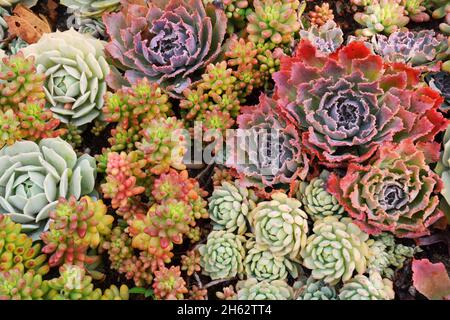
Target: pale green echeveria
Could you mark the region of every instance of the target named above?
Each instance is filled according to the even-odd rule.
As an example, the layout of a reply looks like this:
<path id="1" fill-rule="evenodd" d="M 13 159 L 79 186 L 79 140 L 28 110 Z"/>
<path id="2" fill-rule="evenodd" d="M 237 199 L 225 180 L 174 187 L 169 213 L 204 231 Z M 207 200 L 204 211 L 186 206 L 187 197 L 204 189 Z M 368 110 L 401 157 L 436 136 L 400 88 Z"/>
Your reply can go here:
<path id="1" fill-rule="evenodd" d="M 256 197 L 253 192 L 245 187 L 240 185 L 238 179 L 234 184 L 229 182 L 223 182 L 222 185 L 215 188 L 209 200 L 209 216 L 213 223 L 214 230 L 225 230 L 229 232 L 233 232 L 237 231 L 238 234 L 244 234 L 247 229 L 247 220 L 246 218 L 250 210 L 254 209 Z"/>
<path id="2" fill-rule="evenodd" d="M 307 30 L 300 30 L 300 39 L 307 39 L 319 50 L 324 53 L 332 53 L 336 51 L 344 42 L 343 33 L 342 29 L 337 25 L 335 21 L 331 19 L 321 26 L 313 25 Z"/>
<path id="3" fill-rule="evenodd" d="M 339 300 L 390 300 L 394 299 L 395 295 L 393 288 L 393 283 L 388 279 L 382 278 L 380 274 L 376 272 L 371 272 L 369 276 L 361 275 L 357 275 L 353 278 L 344 284 L 339 293 Z"/>
<path id="4" fill-rule="evenodd" d="M 326 283 L 322 280 L 316 280 L 310 276 L 304 284 L 304 282 L 294 283 L 294 289 L 297 285 L 300 288 L 296 292 L 296 300 L 337 300 L 338 298 L 337 293 L 335 287 L 330 285 Z"/>
<path id="5" fill-rule="evenodd" d="M 78 157 L 70 144 L 59 138 L 49 138 L 41 140 L 38 144 L 31 141 L 19 141 L 12 145 L 0 149 L 0 214 L 10 214 L 13 221 L 22 224 L 22 230 L 37 239 L 39 235 L 46 227 L 45 223 L 48 219 L 50 211 L 56 207 L 58 198 L 74 196 L 78 199 L 82 196 L 91 193 L 94 189 L 96 173 L 96 163 L 94 158 L 86 154 Z"/>
<path id="6" fill-rule="evenodd" d="M 71 12 L 81 17 L 101 17 L 103 13 L 110 12 L 116 10 L 120 4 L 120 0 L 61 0 L 60 4 L 65 6 L 69 8 Z"/>
<path id="7" fill-rule="evenodd" d="M 109 74 L 110 68 L 105 59 L 104 50 L 104 43 L 88 34 L 82 34 L 72 29 L 62 32 L 58 31 L 53 33 L 44 34 L 38 42 L 23 49 L 25 56 L 34 56 L 36 60 L 37 71 L 46 74 L 44 89 L 48 103 L 55 117 L 59 119 L 64 123 L 69 123 L 78 127 L 83 126 L 91 122 L 99 116 L 104 103 L 104 95 L 107 89 L 105 78 Z"/>
<path id="8" fill-rule="evenodd" d="M 269 249 L 258 246 L 255 242 L 251 242 L 250 247 L 244 260 L 245 272 L 248 278 L 255 278 L 260 281 L 265 280 L 285 280 L 290 275 L 295 278 L 298 276 L 298 271 L 299 265 L 295 262 L 290 261 L 287 257 L 274 255 Z"/>
<path id="9" fill-rule="evenodd" d="M 308 228 L 307 219 L 307 215 L 301 208 L 301 202 L 296 199 L 288 197 L 285 193 L 277 192 L 271 195 L 272 200 L 261 202 L 250 212 L 249 217 L 250 223 L 254 230 L 255 240 L 258 245 L 271 251 L 274 255 L 281 256 L 286 256 L 294 261 L 298 261 L 300 251 L 306 244 Z"/>
<path id="10" fill-rule="evenodd" d="M 329 216 L 315 222 L 313 229 L 313 234 L 308 237 L 306 245 L 301 253 L 303 260 L 303 265 L 307 268 L 312 270 L 311 275 L 315 280 L 322 280 L 329 284 L 334 285 L 341 281 L 348 281 L 352 276 L 355 270 L 359 274 L 363 274 L 367 268 L 367 261 L 370 254 L 368 243 L 368 234 L 364 232 L 349 218 L 340 218 L 333 216 Z"/>
<path id="11" fill-rule="evenodd" d="M 34 6 L 39 1 L 37 0 L 0 0 L 0 7 L 11 7 L 17 4 L 21 4 L 29 8 Z"/>
<path id="12" fill-rule="evenodd" d="M 236 286 L 237 292 L 237 300 L 293 300 L 293 289 L 286 282 L 282 280 L 265 281 L 259 281 L 255 278 L 251 278 L 244 281 L 239 281 Z"/>
<path id="13" fill-rule="evenodd" d="M 206 244 L 200 245 L 198 250 L 201 256 L 200 263 L 202 269 L 202 273 L 211 277 L 212 280 L 219 279 L 233 278 L 237 275 L 243 274 L 244 270 L 244 266 L 243 262 L 245 257 L 245 247 L 244 249 L 245 237 L 224 231 L 212 231 L 208 236 Z"/>

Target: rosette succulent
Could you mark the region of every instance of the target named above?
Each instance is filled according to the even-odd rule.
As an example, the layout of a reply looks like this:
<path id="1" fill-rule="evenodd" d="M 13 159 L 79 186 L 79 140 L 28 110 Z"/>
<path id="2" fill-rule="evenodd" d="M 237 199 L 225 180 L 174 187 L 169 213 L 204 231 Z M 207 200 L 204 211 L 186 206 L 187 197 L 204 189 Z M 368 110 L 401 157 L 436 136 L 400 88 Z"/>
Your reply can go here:
<path id="1" fill-rule="evenodd" d="M 343 36 L 343 32 L 334 20 L 330 20 L 321 26 L 312 25 L 309 30 L 300 30 L 300 39 L 307 39 L 319 50 L 325 53 L 333 53 L 342 45 L 344 41 Z"/>
<path id="2" fill-rule="evenodd" d="M 302 202 L 303 208 L 314 221 L 330 215 L 341 217 L 344 213 L 344 208 L 341 206 L 336 198 L 326 190 L 326 186 L 329 174 L 329 171 L 324 170 L 319 177 L 313 178 L 309 183 L 304 181 L 300 182 L 295 196 Z"/>
<path id="3" fill-rule="evenodd" d="M 88 34 L 82 34 L 72 29 L 62 32 L 58 31 L 53 33 L 44 34 L 38 42 L 23 49 L 25 56 L 31 56 L 35 57 L 38 71 L 44 73 L 46 77 L 44 88 L 48 104 L 55 117 L 59 119 L 64 123 L 69 123 L 80 126 L 90 123 L 100 115 L 104 102 L 103 96 L 107 90 L 106 77 L 110 71 L 109 64 L 105 61 L 104 47 L 103 43 Z"/>
<path id="4" fill-rule="evenodd" d="M 395 294 L 393 290 L 393 282 L 387 279 L 383 279 L 379 273 L 373 272 L 368 277 L 364 275 L 357 275 L 344 284 L 339 293 L 339 300 L 390 300 L 394 299 Z"/>
<path id="5" fill-rule="evenodd" d="M 250 185 L 262 188 L 274 186 L 278 184 L 288 184 L 297 178 L 305 178 L 308 172 L 309 162 L 303 150 L 298 133 L 293 125 L 288 121 L 278 116 L 276 112 L 276 101 L 261 94 L 259 104 L 255 107 L 242 108 L 242 114 L 238 116 L 239 130 L 236 131 L 235 140 L 230 149 L 230 155 L 226 161 L 226 165 L 235 169 L 245 185 Z"/>
<path id="6" fill-rule="evenodd" d="M 372 40 L 374 51 L 386 60 L 390 62 L 396 62 L 409 63 L 414 66 L 429 64 L 443 56 L 448 48 L 448 40 L 440 35 L 436 35 L 434 31 L 430 30 L 422 30 L 417 32 L 411 31 L 400 31 L 392 33 L 389 37 L 382 35 L 376 35 Z"/>
<path id="7" fill-rule="evenodd" d="M 73 12 L 81 17 L 100 17 L 106 12 L 110 12 L 115 10 L 120 4 L 120 0 L 61 0 L 60 4 L 69 8 L 71 12 Z"/>
<path id="8" fill-rule="evenodd" d="M 390 34 L 398 30 L 401 30 L 409 21 L 405 7 L 401 4 L 401 0 L 381 0 L 377 1 L 373 1 L 370 5 L 365 8 L 365 12 L 359 12 L 354 15 L 354 20 L 366 28 L 355 31 L 357 35 L 371 36 L 377 33 L 383 33 Z"/>
<path id="9" fill-rule="evenodd" d="M 181 275 L 180 267 L 171 266 L 170 269 L 164 267 L 157 271 L 155 271 L 155 279 L 153 285 L 154 292 L 157 299 L 168 300 L 181 300 L 184 298 L 184 294 L 188 293 L 185 282 Z"/>
<path id="10" fill-rule="evenodd" d="M 364 231 L 370 234 L 378 234 L 385 230 L 399 237 L 415 238 L 429 234 L 429 227 L 445 214 L 438 208 L 439 200 L 438 195 L 442 187 L 442 182 L 438 175 L 431 171 L 426 156 L 432 159 L 439 159 L 438 149 L 430 147 L 423 151 L 416 146 L 411 140 L 407 139 L 397 145 L 387 144 L 381 147 L 377 156 L 366 166 L 353 163 L 349 165 L 346 175 L 342 179 L 333 174 L 328 181 L 329 191 L 335 195 L 346 211 Z"/>
<path id="11" fill-rule="evenodd" d="M 298 291 L 296 300 L 337 300 L 338 298 L 335 287 L 327 284 L 322 280 L 316 280 L 312 277 L 309 277 L 304 285 L 301 286 Z"/>
<path id="12" fill-rule="evenodd" d="M 429 73 L 425 76 L 425 80 L 431 88 L 439 92 L 444 99 L 443 104 L 439 107 L 444 111 L 448 111 L 450 108 L 450 72 L 440 71 L 442 72 Z"/>
<path id="13" fill-rule="evenodd" d="M 303 265 L 307 268 L 312 270 L 311 276 L 317 280 L 322 280 L 328 284 L 333 285 L 337 284 L 341 280 L 344 282 L 350 280 L 355 270 L 358 274 L 362 274 L 366 271 L 367 265 L 367 260 L 369 256 L 369 249 L 367 241 L 369 236 L 364 232 L 349 218 L 341 218 L 340 220 L 334 216 L 329 216 L 314 222 L 313 234 L 308 237 L 306 245 L 301 252 L 303 260 Z"/>
<path id="14" fill-rule="evenodd" d="M 307 215 L 301 208 L 301 202 L 296 199 L 288 197 L 285 193 L 277 192 L 271 195 L 271 200 L 258 203 L 255 209 L 250 212 L 250 223 L 254 229 L 255 238 L 256 244 L 271 251 L 275 256 L 285 256 L 294 261 L 299 259 L 300 250 L 305 248 L 308 230 Z"/>
<path id="15" fill-rule="evenodd" d="M 419 80 L 419 71 L 400 63 L 387 63 L 379 56 L 372 54 L 363 42 L 355 41 L 340 49 L 336 53 L 328 55 L 320 52 L 307 40 L 302 40 L 298 46 L 294 56 L 283 58 L 280 71 L 274 74 L 278 103 L 284 113 L 302 132 L 302 142 L 306 150 L 319 159 L 320 163 L 328 167 L 346 167 L 350 162 L 362 163 L 374 155 L 381 144 L 391 141 L 399 142 L 408 137 L 421 142 L 429 142 L 440 131 L 445 129 L 447 122 L 438 110 L 442 99 L 437 92 L 427 87 L 417 87 Z"/>
<path id="16" fill-rule="evenodd" d="M 268 281 L 266 280 L 258 282 L 258 279 L 253 278 L 243 281 L 239 281 L 236 286 L 237 294 L 236 300 L 293 300 L 293 290 L 286 282 L 282 280 L 278 280 Z"/>
<path id="17" fill-rule="evenodd" d="M 150 2 L 146 5 L 124 3 L 122 11 L 106 15 L 103 19 L 111 39 L 106 48 L 110 55 L 126 68 L 125 79 L 134 84 L 138 79 L 145 77 L 152 81 L 159 83 L 173 95 L 178 96 L 197 79 L 197 72 L 199 72 L 218 57 L 226 30 L 227 20 L 225 13 L 211 4 L 204 6 L 201 0 L 172 0 L 163 8 L 159 7 L 154 2 Z"/>
<path id="18" fill-rule="evenodd" d="M 238 234 L 243 234 L 247 229 L 247 221 L 246 219 L 249 212 L 251 210 L 255 207 L 255 197 L 252 193 L 252 191 L 240 185 L 239 180 L 237 180 L 234 184 L 224 181 L 221 186 L 215 188 L 209 200 L 209 216 L 213 223 L 214 228 L 218 230 L 222 230 L 224 229 L 229 232 L 233 232 L 237 231 Z"/>
<path id="19" fill-rule="evenodd" d="M 244 266 L 245 250 L 244 246 L 245 240 L 244 236 L 237 235 L 223 231 L 212 231 L 208 236 L 206 244 L 203 244 L 199 246 L 198 250 L 201 256 L 200 264 L 202 268 L 202 273 L 212 278 L 213 280 L 218 279 L 231 278 L 244 273 Z"/>
<path id="20" fill-rule="evenodd" d="M 13 221 L 23 224 L 23 230 L 27 233 L 31 232 L 34 239 L 42 232 L 50 212 L 56 206 L 58 198 L 73 196 L 78 199 L 83 195 L 89 194 L 94 190 L 96 171 L 95 159 L 86 154 L 78 157 L 70 144 L 59 138 L 42 139 L 39 144 L 29 141 L 19 141 L 12 145 L 0 149 L 0 213 L 9 213 Z"/>

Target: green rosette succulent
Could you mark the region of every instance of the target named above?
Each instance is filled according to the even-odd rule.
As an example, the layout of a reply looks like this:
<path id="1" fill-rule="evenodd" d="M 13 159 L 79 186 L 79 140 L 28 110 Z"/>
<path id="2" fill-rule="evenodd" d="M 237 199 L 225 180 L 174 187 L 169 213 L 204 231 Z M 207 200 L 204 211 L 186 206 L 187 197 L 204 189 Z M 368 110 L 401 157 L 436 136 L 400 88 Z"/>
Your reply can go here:
<path id="1" fill-rule="evenodd" d="M 244 260 L 245 272 L 248 278 L 255 278 L 259 281 L 266 280 L 286 280 L 289 274 L 294 278 L 298 276 L 298 267 L 297 263 L 290 261 L 287 257 L 274 255 L 270 250 L 261 247 L 252 242 L 248 247 L 250 247 Z"/>
<path id="2" fill-rule="evenodd" d="M 36 239 L 43 230 L 51 210 L 55 208 L 59 197 L 75 196 L 77 199 L 84 195 L 91 193 L 94 189 L 96 173 L 96 166 L 95 159 L 87 154 L 78 157 L 70 144 L 59 138 L 42 139 L 38 144 L 31 141 L 19 141 L 10 146 L 6 146 L 0 150 L 0 214 L 8 213 L 12 220 L 22 224 L 22 230 L 26 233 L 31 233 L 32 238 Z"/>
<path id="3" fill-rule="evenodd" d="M 120 0 L 61 0 L 60 4 L 69 8 L 73 12 L 77 15 L 81 17 L 101 17 L 103 13 L 111 12 L 117 9 L 120 4 Z"/>
<path id="4" fill-rule="evenodd" d="M 13 269 L 8 271 L 0 272 L 0 300 L 42 300 L 49 289 L 46 281 L 43 281 L 41 275 L 36 273 L 32 270 L 25 271 L 17 269 Z"/>
<path id="5" fill-rule="evenodd" d="M 293 290 L 285 281 L 281 280 L 266 281 L 266 280 L 258 282 L 258 279 L 253 278 L 243 281 L 239 281 L 236 286 L 237 292 L 237 300 L 293 300 Z"/>
<path id="6" fill-rule="evenodd" d="M 380 274 L 376 272 L 372 272 L 368 277 L 364 275 L 357 275 L 344 284 L 339 293 L 339 300 L 390 300 L 394 299 L 395 295 L 393 288 L 393 282 L 385 278 L 383 279 Z"/>
<path id="7" fill-rule="evenodd" d="M 213 223 L 214 230 L 225 230 L 229 232 L 233 232 L 237 231 L 238 234 L 244 234 L 247 229 L 247 222 L 246 218 L 248 214 L 255 206 L 256 197 L 252 193 L 252 191 L 243 186 L 240 186 L 238 179 L 234 184 L 224 181 L 221 186 L 215 188 L 209 200 L 209 216 Z"/>
<path id="8" fill-rule="evenodd" d="M 275 255 L 288 257 L 294 261 L 299 259 L 300 250 L 305 247 L 306 243 L 308 228 L 307 219 L 307 215 L 304 211 L 300 209 L 301 203 L 296 199 L 288 197 L 285 193 L 277 192 L 271 195 L 271 201 L 260 202 L 250 213 L 250 223 L 254 229 L 255 239 L 257 244 L 269 250 Z"/>
<path id="9" fill-rule="evenodd" d="M 319 177 L 312 179 L 309 183 L 304 181 L 300 182 L 299 187 L 296 193 L 296 197 L 302 202 L 303 208 L 313 220 L 321 219 L 327 216 L 334 216 L 341 217 L 344 213 L 344 208 L 341 206 L 336 198 L 326 190 L 326 183 L 329 174 L 327 171 L 323 171 Z"/>
<path id="10" fill-rule="evenodd" d="M 310 276 L 307 280 L 305 284 L 301 286 L 297 293 L 297 297 L 296 300 L 337 300 L 338 298 L 335 287 L 327 284 L 322 280 L 316 280 Z"/>
<path id="11" fill-rule="evenodd" d="M 88 34 L 83 34 L 72 29 L 62 32 L 58 31 L 53 33 L 44 34 L 38 42 L 23 49 L 25 56 L 35 56 L 38 72 L 45 73 L 46 77 L 44 88 L 48 104 L 55 117 L 59 119 L 64 123 L 70 123 L 79 127 L 90 123 L 100 115 L 104 102 L 104 95 L 107 89 L 105 78 L 110 73 L 110 68 L 105 59 L 104 48 L 104 43 Z"/>
<path id="12" fill-rule="evenodd" d="M 231 278 L 241 274 L 244 272 L 244 266 L 243 262 L 245 255 L 245 250 L 244 246 L 245 240 L 244 236 L 237 235 L 223 231 L 212 231 L 208 236 L 206 244 L 200 245 L 198 249 L 201 256 L 200 263 L 202 269 L 202 273 L 211 277 L 213 280 L 218 279 Z"/>
<path id="13" fill-rule="evenodd" d="M 303 265 L 307 268 L 312 270 L 311 276 L 317 280 L 322 280 L 328 284 L 335 285 L 341 280 L 345 282 L 349 280 L 355 271 L 359 274 L 363 274 L 366 270 L 368 257 L 369 257 L 368 234 L 364 232 L 349 218 L 340 218 L 333 216 L 329 216 L 315 222 L 313 229 L 313 234 L 308 237 L 306 246 L 302 250 L 301 255 L 303 259 Z"/>

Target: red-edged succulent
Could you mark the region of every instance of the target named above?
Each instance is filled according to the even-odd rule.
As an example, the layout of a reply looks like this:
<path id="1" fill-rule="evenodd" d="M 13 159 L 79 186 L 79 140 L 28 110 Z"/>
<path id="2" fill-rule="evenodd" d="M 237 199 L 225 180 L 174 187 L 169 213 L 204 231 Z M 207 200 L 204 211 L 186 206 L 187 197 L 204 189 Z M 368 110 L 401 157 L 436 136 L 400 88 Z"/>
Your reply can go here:
<path id="1" fill-rule="evenodd" d="M 431 171 L 425 156 L 436 159 L 438 155 L 438 149 L 433 147 L 428 148 L 424 151 L 413 143 L 411 139 L 406 139 L 397 145 L 390 143 L 383 145 L 374 159 L 366 166 L 351 162 L 345 176 L 340 178 L 335 174 L 331 175 L 328 181 L 328 189 L 338 200 L 359 227 L 370 234 L 379 234 L 383 231 L 388 231 L 399 237 L 414 238 L 429 234 L 429 227 L 445 215 L 438 207 L 439 202 L 438 195 L 442 187 L 442 183 L 438 175 Z"/>

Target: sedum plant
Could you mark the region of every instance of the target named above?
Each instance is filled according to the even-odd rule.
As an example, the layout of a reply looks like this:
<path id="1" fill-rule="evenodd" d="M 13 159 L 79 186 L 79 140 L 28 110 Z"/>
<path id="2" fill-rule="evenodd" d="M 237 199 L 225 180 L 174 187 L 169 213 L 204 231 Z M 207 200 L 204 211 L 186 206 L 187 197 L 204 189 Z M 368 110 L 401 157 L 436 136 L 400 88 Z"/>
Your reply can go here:
<path id="1" fill-rule="evenodd" d="M 42 139 L 38 144 L 31 141 L 19 141 L 12 145 L 0 149 L 0 213 L 9 213 L 13 221 L 23 224 L 24 232 L 32 234 L 34 240 L 43 230 L 50 211 L 55 208 L 58 198 L 73 196 L 77 199 L 84 195 L 91 193 L 94 189 L 96 172 L 95 167 L 95 159 L 86 154 L 78 157 L 70 144 L 59 138 Z"/>
<path id="2" fill-rule="evenodd" d="M 341 280 L 344 282 L 349 280 L 355 271 L 359 274 L 363 274 L 366 270 L 369 256 L 368 235 L 364 232 L 349 218 L 338 218 L 334 216 L 329 216 L 314 222 L 313 233 L 308 237 L 306 245 L 301 252 L 302 262 L 305 267 L 312 270 L 311 275 L 315 280 L 323 280 L 326 284 L 335 285 Z"/>
<path id="3" fill-rule="evenodd" d="M 58 31 L 53 33 L 44 34 L 38 42 L 29 46 L 22 50 L 26 56 L 33 56 L 36 60 L 37 70 L 46 75 L 44 89 L 48 104 L 55 117 L 65 123 L 70 123 L 79 127 L 83 126 L 93 121 L 100 115 L 104 102 L 103 96 L 107 90 L 106 77 L 110 71 L 109 64 L 105 61 L 104 44 L 100 41 L 87 34 L 82 34 L 72 29 L 62 32 Z"/>
<path id="4" fill-rule="evenodd" d="M 271 195 L 271 200 L 261 202 L 249 213 L 250 223 L 254 230 L 256 244 L 270 251 L 276 256 L 286 257 L 294 261 L 299 260 L 300 251 L 305 247 L 306 243 L 308 230 L 307 217 L 306 213 L 300 209 L 301 203 L 296 199 L 288 197 L 285 193 L 277 192 Z"/>
<path id="5" fill-rule="evenodd" d="M 387 279 L 383 279 L 379 273 L 373 272 L 368 277 L 364 275 L 357 275 L 344 284 L 339 293 L 339 300 L 390 300 L 394 299 L 395 294 L 393 290 L 393 283 Z"/>
<path id="6" fill-rule="evenodd" d="M 430 16 L 425 12 L 427 8 L 423 5 L 425 4 L 427 0 L 402 0 L 401 4 L 405 7 L 405 12 L 406 10 L 407 14 L 411 20 L 418 23 L 423 22 L 429 21 L 430 20 Z"/>
<path id="7" fill-rule="evenodd" d="M 328 2 L 323 2 L 321 6 L 316 5 L 313 10 L 309 11 L 308 15 L 310 19 L 311 25 L 316 26 L 321 26 L 330 21 L 333 21 L 334 17 L 333 11 L 334 10 L 330 9 L 330 6 Z"/>
<path id="8" fill-rule="evenodd" d="M 239 300 L 293 300 L 293 290 L 286 282 L 282 280 L 278 280 L 268 281 L 266 280 L 258 282 L 258 280 L 254 278 L 249 279 L 244 281 L 239 281 L 236 286 L 237 294 L 236 299 Z"/>
<path id="9" fill-rule="evenodd" d="M 309 277 L 305 284 L 301 285 L 296 294 L 297 296 L 296 300 L 338 300 L 338 295 L 337 295 L 335 287 L 330 285 L 326 283 L 322 280 L 316 280 L 312 277 Z"/>
<path id="10" fill-rule="evenodd" d="M 163 267 L 159 270 L 155 271 L 155 277 L 153 285 L 152 285 L 156 299 L 161 300 L 183 300 L 184 294 L 188 293 L 185 282 L 181 275 L 180 267 L 171 266 L 170 268 Z"/>
<path id="11" fill-rule="evenodd" d="M 7 271 L 0 271 L 0 300 L 41 300 L 45 298 L 45 296 L 49 289 L 47 282 L 42 280 L 42 276 L 40 274 L 36 274 L 33 270 L 26 271 L 15 268 Z"/>
<path id="12" fill-rule="evenodd" d="M 219 279 L 231 278 L 243 274 L 244 269 L 245 247 L 244 249 L 245 237 L 224 231 L 212 231 L 208 236 L 206 244 L 202 244 L 197 248 L 201 256 L 200 265 L 201 265 L 203 274 L 209 276 L 214 280 Z"/>
<path id="13" fill-rule="evenodd" d="M 120 4 L 120 0 L 61 0 L 60 4 L 69 8 L 73 12 L 77 15 L 81 17 L 101 17 L 105 13 L 113 11 L 117 9 Z"/>
<path id="14" fill-rule="evenodd" d="M 200 255 L 198 251 L 199 250 L 191 250 L 186 253 L 186 255 L 182 255 L 181 258 L 181 270 L 186 271 L 187 275 L 190 276 L 197 272 L 201 271 L 200 260 Z"/>

